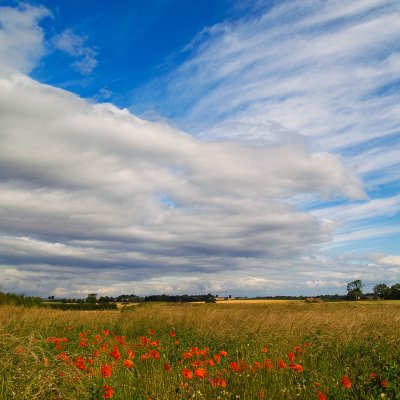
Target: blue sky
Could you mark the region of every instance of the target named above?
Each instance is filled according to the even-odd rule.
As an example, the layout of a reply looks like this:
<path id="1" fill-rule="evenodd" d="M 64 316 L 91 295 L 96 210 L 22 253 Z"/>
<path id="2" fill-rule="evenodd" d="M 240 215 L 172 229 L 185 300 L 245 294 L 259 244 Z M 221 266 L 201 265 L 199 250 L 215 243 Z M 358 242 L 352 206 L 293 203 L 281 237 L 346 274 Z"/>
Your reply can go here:
<path id="1" fill-rule="evenodd" d="M 92 291 L 100 294 L 201 293 L 255 295 L 344 293 L 348 281 L 362 279 L 368 292 L 377 283 L 393 284 L 400 281 L 400 184 L 400 33 L 398 26 L 400 3 L 388 0 L 274 1 L 118 1 L 45 1 L 17 2 L 0 0 L 0 261 L 3 289 L 31 294 L 82 297 Z"/>

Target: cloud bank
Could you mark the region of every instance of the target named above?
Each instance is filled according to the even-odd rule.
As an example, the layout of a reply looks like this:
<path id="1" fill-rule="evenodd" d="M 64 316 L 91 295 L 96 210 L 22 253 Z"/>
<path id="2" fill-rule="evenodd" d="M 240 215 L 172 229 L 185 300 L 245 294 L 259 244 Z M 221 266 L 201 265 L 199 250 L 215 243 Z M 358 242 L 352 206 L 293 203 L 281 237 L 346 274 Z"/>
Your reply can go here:
<path id="1" fill-rule="evenodd" d="M 222 125 L 208 128 L 212 141 L 194 137 L 166 124 L 150 122 L 107 103 L 93 103 L 69 92 L 37 82 L 26 75 L 44 54 L 43 33 L 38 22 L 49 13 L 43 8 L 25 7 L 21 9 L 3 8 L 1 13 L 0 92 L 0 260 L 4 285 L 9 289 L 42 294 L 84 296 L 91 291 L 105 293 L 194 292 L 203 291 L 265 294 L 266 290 L 280 290 L 288 286 L 299 289 L 306 281 L 309 288 L 334 287 L 354 274 L 354 267 L 343 262 L 340 276 L 327 272 L 323 278 L 310 278 L 310 272 L 323 268 L 332 269 L 332 262 L 313 256 L 321 246 L 331 241 L 336 224 L 298 206 L 296 199 L 300 197 L 329 200 L 366 199 L 363 184 L 346 166 L 339 155 L 307 145 L 302 138 L 300 126 L 311 126 L 303 105 L 293 108 L 294 98 L 290 97 L 274 105 L 270 110 L 284 119 L 288 108 L 298 110 L 298 119 L 266 122 L 277 140 L 242 142 L 234 129 L 230 138 L 216 133 Z M 182 69 L 186 71 L 201 65 L 206 74 L 211 60 L 221 62 L 215 79 L 231 84 L 212 92 L 188 111 L 188 118 L 200 117 L 211 106 L 217 114 L 239 107 L 235 99 L 246 99 L 229 80 L 240 74 L 244 85 L 251 87 L 248 76 L 258 77 L 266 88 L 272 77 L 262 80 L 266 63 L 259 60 L 262 36 L 255 35 L 254 23 L 245 23 L 235 32 L 225 26 L 215 27 L 215 34 Z M 68 30 L 56 40 L 58 48 L 76 57 L 86 57 L 84 42 Z M 305 52 L 300 56 L 298 44 L 293 48 L 283 41 L 283 52 L 296 54 L 307 66 L 312 55 Z M 244 111 L 224 122 L 241 130 Z M 333 44 L 322 43 L 317 52 L 334 56 Z M 264 23 L 285 10 L 279 7 L 256 23 Z M 288 93 L 298 89 L 293 78 L 279 83 L 287 86 Z M 256 102 L 245 110 L 249 118 L 260 118 L 252 113 L 260 105 Z M 207 78 L 200 72 L 195 82 L 201 86 Z M 245 48 L 241 33 L 250 40 Z"/>

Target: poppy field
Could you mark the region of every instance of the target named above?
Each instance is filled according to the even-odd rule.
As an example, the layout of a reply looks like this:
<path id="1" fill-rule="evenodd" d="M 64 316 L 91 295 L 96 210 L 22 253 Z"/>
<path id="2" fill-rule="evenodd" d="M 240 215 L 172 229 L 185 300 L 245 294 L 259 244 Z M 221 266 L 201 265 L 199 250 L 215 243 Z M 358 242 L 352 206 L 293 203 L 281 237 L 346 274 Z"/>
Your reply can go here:
<path id="1" fill-rule="evenodd" d="M 140 400 L 209 399 L 317 399 L 400 399 L 400 304 L 381 302 L 371 305 L 347 302 L 324 304 L 237 304 L 233 305 L 213 304 L 149 304 L 125 307 L 117 311 L 65 311 L 7 306 L 0 306 L 0 399 L 136 399 Z"/>

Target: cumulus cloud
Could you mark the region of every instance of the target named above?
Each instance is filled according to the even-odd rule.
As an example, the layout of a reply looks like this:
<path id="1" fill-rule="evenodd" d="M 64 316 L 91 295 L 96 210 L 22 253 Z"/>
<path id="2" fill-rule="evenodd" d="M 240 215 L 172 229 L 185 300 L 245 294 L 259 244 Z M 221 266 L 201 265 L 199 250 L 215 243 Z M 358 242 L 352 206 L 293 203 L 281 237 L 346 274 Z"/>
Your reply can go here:
<path id="1" fill-rule="evenodd" d="M 24 4 L 18 8 L 4 7 L 0 7 L 0 74 L 9 73 L 16 71 L 24 72 L 26 73 L 31 71 L 38 61 L 45 53 L 45 47 L 43 41 L 44 34 L 42 29 L 39 25 L 39 21 L 43 18 L 50 15 L 47 9 L 43 7 L 34 7 Z"/>
<path id="2" fill-rule="evenodd" d="M 198 272 L 209 273 L 241 268 L 238 260 L 261 257 L 265 259 L 286 258 L 301 254 L 308 248 L 329 240 L 331 229 L 309 214 L 296 209 L 281 200 L 303 192 L 324 196 L 361 197 L 363 193 L 361 183 L 347 173 L 336 157 L 325 153 L 309 154 L 304 146 L 297 144 L 284 144 L 266 147 L 255 147 L 225 142 L 203 142 L 164 124 L 149 123 L 109 104 L 91 104 L 68 92 L 38 83 L 25 76 L 16 75 L 0 80 L 0 130 L 1 134 L 0 165 L 1 254 L 3 264 L 20 266 L 25 265 L 58 269 L 94 269 L 105 275 L 112 269 L 116 278 L 118 270 L 141 278 Z"/>

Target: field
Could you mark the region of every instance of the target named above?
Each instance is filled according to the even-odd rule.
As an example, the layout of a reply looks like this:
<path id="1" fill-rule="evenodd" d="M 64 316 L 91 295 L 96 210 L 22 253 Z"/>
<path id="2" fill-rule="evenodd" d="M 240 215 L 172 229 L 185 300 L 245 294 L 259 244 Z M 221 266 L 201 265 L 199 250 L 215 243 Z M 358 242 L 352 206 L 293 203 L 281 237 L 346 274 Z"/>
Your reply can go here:
<path id="1" fill-rule="evenodd" d="M 149 303 L 123 308 L 117 311 L 66 311 L 8 306 L 0 306 L 0 400 L 21 399 L 129 399 L 153 400 L 196 399 L 214 400 L 221 399 L 299 399 L 310 400 L 338 399 L 400 399 L 400 302 L 336 303 L 308 304 L 301 302 L 229 302 L 214 304 L 171 304 Z"/>

